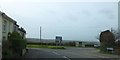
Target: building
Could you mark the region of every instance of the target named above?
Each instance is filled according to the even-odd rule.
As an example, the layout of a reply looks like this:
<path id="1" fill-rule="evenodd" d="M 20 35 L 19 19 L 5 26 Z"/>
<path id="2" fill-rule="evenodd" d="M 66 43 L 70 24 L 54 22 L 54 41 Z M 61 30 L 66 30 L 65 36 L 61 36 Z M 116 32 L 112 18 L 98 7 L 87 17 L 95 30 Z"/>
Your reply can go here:
<path id="1" fill-rule="evenodd" d="M 25 32 L 24 28 L 20 27 L 22 28 L 18 28 L 18 32 L 19 32 L 23 39 L 25 39 L 26 35 L 26 30 Z"/>
<path id="2" fill-rule="evenodd" d="M 25 38 L 26 32 L 22 27 L 20 29 L 19 26 L 16 21 L 11 18 L 4 13 L 0 11 L 0 45 L 1 43 L 0 48 L 0 60 L 2 56 L 1 52 L 2 54 L 2 41 L 7 40 L 8 36 L 8 34 L 13 32 L 17 32 L 24 38 Z"/>
<path id="3" fill-rule="evenodd" d="M 1 42 L 3 40 L 7 40 L 8 35 L 9 31 L 10 33 L 15 32 L 19 32 L 21 36 L 23 36 L 25 38 L 26 31 L 22 28 L 19 28 L 19 25 L 17 25 L 17 22 L 11 18 L 6 15 L 5 13 L 1 12 L 0 13 L 0 36 Z"/>
<path id="4" fill-rule="evenodd" d="M 17 22 L 15 21 L 9 17 L 4 13 L 1 14 L 2 26 L 2 40 L 7 40 L 7 38 L 9 31 L 11 34 L 14 30 L 14 24 Z"/>
<path id="5" fill-rule="evenodd" d="M 0 11 L 0 45 L 2 41 L 2 16 L 1 15 L 2 13 Z"/>

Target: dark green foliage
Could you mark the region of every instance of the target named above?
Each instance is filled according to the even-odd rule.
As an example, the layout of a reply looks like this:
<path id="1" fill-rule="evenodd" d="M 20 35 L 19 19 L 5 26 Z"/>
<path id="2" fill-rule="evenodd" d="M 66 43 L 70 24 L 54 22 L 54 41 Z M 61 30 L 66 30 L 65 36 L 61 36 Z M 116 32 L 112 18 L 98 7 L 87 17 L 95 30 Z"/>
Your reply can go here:
<path id="1" fill-rule="evenodd" d="M 115 53 L 119 55 L 120 55 L 120 40 L 116 41 Z"/>
<path id="2" fill-rule="evenodd" d="M 90 44 L 86 44 L 85 47 L 94 47 L 94 45 Z"/>
<path id="3" fill-rule="evenodd" d="M 12 55 L 13 53 L 11 46 L 11 43 L 7 40 L 3 41 L 2 42 L 2 58 L 12 58 L 14 56 Z"/>
<path id="4" fill-rule="evenodd" d="M 26 48 L 26 41 L 22 39 L 20 40 L 13 40 L 11 41 L 13 50 L 16 52 L 20 52 L 22 49 Z"/>
<path id="5" fill-rule="evenodd" d="M 9 39 L 12 45 L 13 50 L 18 53 L 22 51 L 21 50 L 26 48 L 26 40 L 24 39 L 22 39 L 22 37 L 19 33 L 15 32 L 14 32 L 10 35 Z"/>
<path id="6" fill-rule="evenodd" d="M 22 50 L 26 48 L 26 44 L 28 44 L 25 42 L 28 42 L 24 39 L 22 37 L 18 32 L 14 32 L 12 33 L 8 33 L 8 39 L 7 40 L 3 42 L 3 47 L 4 45 L 3 50 L 3 52 L 4 56 L 3 54 L 4 58 L 11 57 L 11 53 L 12 55 L 12 56 L 16 57 L 18 55 L 19 56 L 22 52 Z M 16 54 L 17 54 L 17 55 L 16 56 Z"/>
<path id="7" fill-rule="evenodd" d="M 115 46 L 115 38 L 113 33 L 108 30 L 101 32 L 100 37 L 99 41 L 100 39 L 100 48 L 102 52 L 107 52 L 107 48 L 114 48 Z"/>
<path id="8" fill-rule="evenodd" d="M 64 43 L 64 46 L 75 46 L 75 42 L 66 42 L 68 43 Z"/>
<path id="9" fill-rule="evenodd" d="M 8 39 L 8 40 L 12 41 L 13 40 L 22 40 L 22 38 L 18 32 L 14 32 L 11 34 L 10 35 Z"/>

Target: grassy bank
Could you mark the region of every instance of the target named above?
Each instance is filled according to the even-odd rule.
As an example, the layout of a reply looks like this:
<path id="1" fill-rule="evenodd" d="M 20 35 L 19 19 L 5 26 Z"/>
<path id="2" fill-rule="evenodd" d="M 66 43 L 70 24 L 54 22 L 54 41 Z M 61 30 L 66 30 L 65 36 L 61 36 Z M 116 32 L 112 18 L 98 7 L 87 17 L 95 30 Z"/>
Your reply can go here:
<path id="1" fill-rule="evenodd" d="M 57 49 L 65 49 L 65 47 L 63 46 L 55 46 L 43 45 L 36 45 L 30 44 L 26 46 L 28 47 L 26 48 L 44 48 Z"/>
<path id="2" fill-rule="evenodd" d="M 27 48 L 47 48 L 49 46 L 45 45 L 27 45 Z"/>
<path id="3" fill-rule="evenodd" d="M 63 46 L 48 46 L 48 48 L 53 49 L 65 49 L 65 47 Z"/>

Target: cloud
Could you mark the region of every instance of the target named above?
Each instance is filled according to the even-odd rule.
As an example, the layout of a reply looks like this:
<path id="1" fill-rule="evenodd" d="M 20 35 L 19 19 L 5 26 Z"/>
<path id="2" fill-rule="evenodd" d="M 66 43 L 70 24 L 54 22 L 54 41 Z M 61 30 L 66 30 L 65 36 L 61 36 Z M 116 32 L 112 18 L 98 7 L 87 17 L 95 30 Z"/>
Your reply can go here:
<path id="1" fill-rule="evenodd" d="M 109 19 L 115 19 L 115 15 L 112 13 L 114 12 L 109 9 L 103 9 L 99 11 L 100 13 L 100 14 L 104 15 Z"/>
<path id="2" fill-rule="evenodd" d="M 82 10 L 82 14 L 88 16 L 92 15 L 91 14 L 88 10 Z"/>
<path id="3" fill-rule="evenodd" d="M 118 2 L 120 0 L 2 0 L 2 2 Z"/>
<path id="4" fill-rule="evenodd" d="M 74 22 L 78 22 L 79 20 L 79 16 L 78 18 L 77 14 L 69 13 L 67 13 L 65 17 L 68 21 Z"/>

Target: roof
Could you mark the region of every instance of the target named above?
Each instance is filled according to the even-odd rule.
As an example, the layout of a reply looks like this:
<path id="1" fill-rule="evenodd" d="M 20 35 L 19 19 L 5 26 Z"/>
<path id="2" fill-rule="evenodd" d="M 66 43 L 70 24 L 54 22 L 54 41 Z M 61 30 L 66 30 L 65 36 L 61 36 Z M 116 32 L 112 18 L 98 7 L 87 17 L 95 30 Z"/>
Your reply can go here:
<path id="1" fill-rule="evenodd" d="M 22 28 L 18 28 L 18 30 L 24 33 L 25 33 L 27 32 L 23 29 L 25 28 L 20 27 Z"/>
<path id="2" fill-rule="evenodd" d="M 9 17 L 4 13 L 0 11 L 0 16 L 1 16 L 12 22 L 16 23 L 16 21 Z"/>
<path id="3" fill-rule="evenodd" d="M 0 11 L 0 15 L 2 15 L 4 13 Z"/>

